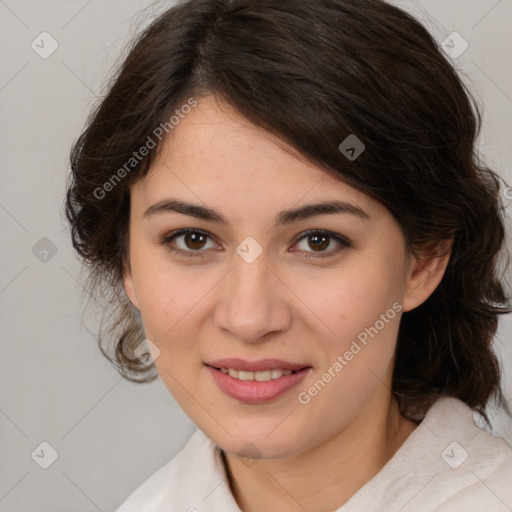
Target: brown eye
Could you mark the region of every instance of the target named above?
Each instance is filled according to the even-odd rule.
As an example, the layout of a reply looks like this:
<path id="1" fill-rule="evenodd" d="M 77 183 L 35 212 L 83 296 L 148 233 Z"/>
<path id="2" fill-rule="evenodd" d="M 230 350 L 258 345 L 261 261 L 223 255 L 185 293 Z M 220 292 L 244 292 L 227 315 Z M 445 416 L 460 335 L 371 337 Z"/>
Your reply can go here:
<path id="1" fill-rule="evenodd" d="M 309 234 L 308 239 L 309 246 L 315 250 L 323 251 L 324 249 L 328 247 L 329 243 L 329 237 L 325 235 L 310 235 Z"/>
<path id="2" fill-rule="evenodd" d="M 167 235 L 160 243 L 165 246 L 171 251 L 181 256 L 190 257 L 197 257 L 206 256 L 210 249 L 215 249 L 216 245 L 209 234 L 195 229 L 183 229 Z M 304 253 L 302 257 L 309 258 L 317 258 L 333 256 L 345 248 L 351 247 L 350 241 L 344 237 L 335 233 L 325 231 L 313 230 L 304 234 L 295 245 L 306 242 L 302 248 L 299 247 L 299 252 Z M 207 247 L 208 240 L 212 241 L 213 246 Z M 325 250 L 334 244 L 334 249 Z"/>
<path id="3" fill-rule="evenodd" d="M 203 248 L 205 244 L 206 236 L 201 233 L 194 232 L 190 232 L 183 235 L 184 237 L 183 239 L 187 248 L 195 250 Z"/>
<path id="4" fill-rule="evenodd" d="M 214 243 L 213 246 L 207 247 L 207 241 L 212 238 L 208 234 L 198 230 L 189 229 L 187 230 L 182 230 L 172 233 L 164 238 L 161 243 L 169 248 L 171 251 L 187 257 L 192 256 L 203 256 L 203 253 L 208 252 L 206 249 L 216 248 Z"/>
<path id="5" fill-rule="evenodd" d="M 304 241 L 303 246 L 298 248 L 305 253 L 303 257 L 310 258 L 316 258 L 333 256 L 343 249 L 351 246 L 349 240 L 337 234 L 324 231 L 317 231 L 308 232 L 300 238 L 298 245 Z M 326 250 L 332 243 L 335 247 L 331 250 L 327 251 Z"/>

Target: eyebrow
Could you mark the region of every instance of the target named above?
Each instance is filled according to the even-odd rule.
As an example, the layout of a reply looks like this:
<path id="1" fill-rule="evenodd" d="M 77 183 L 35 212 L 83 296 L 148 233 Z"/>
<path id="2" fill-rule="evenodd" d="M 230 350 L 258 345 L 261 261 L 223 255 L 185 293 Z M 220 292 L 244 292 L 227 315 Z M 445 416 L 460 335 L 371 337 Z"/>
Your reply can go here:
<path id="1" fill-rule="evenodd" d="M 349 214 L 365 220 L 370 220 L 371 216 L 358 206 L 343 201 L 335 200 L 303 205 L 295 209 L 285 210 L 279 212 L 275 218 L 275 226 L 281 226 L 318 215 L 331 214 Z M 174 212 L 194 217 L 200 219 L 224 225 L 229 228 L 231 223 L 219 212 L 211 208 L 185 202 L 180 200 L 170 198 L 158 202 L 149 207 L 143 214 L 144 217 L 149 217 L 153 215 Z"/>

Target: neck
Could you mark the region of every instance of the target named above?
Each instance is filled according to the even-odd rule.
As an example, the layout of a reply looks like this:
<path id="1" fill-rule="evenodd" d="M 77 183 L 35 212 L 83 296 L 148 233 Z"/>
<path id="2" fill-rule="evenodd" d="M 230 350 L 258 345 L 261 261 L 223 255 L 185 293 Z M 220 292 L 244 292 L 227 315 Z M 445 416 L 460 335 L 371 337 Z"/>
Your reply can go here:
<path id="1" fill-rule="evenodd" d="M 318 445 L 294 457 L 281 459 L 260 459 L 253 465 L 249 466 L 235 454 L 224 454 L 227 473 L 229 477 L 231 490 L 238 505 L 244 512 L 260 512 L 278 509 L 282 512 L 292 512 L 308 510 L 314 510 L 318 512 L 331 512 L 342 506 L 357 491 L 384 467 L 418 424 L 404 417 L 400 413 L 397 400 L 390 396 L 383 402 L 381 397 L 376 397 L 353 422 L 340 432 Z M 381 406 L 376 408 L 378 402 Z"/>

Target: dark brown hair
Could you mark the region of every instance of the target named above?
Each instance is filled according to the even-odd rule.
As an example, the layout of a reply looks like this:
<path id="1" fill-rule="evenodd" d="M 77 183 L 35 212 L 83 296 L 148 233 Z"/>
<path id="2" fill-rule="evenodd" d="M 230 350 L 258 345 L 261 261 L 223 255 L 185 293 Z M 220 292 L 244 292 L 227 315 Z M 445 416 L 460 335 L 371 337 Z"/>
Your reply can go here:
<path id="1" fill-rule="evenodd" d="M 453 248 L 446 272 L 435 292 L 417 309 L 403 314 L 397 344 L 392 389 L 405 415 L 421 418 L 436 399 L 442 395 L 455 396 L 486 417 L 484 408 L 492 396 L 508 411 L 500 386 L 500 365 L 491 346 L 499 314 L 510 312 L 499 269 L 499 255 L 505 244 L 499 177 L 479 160 L 475 150 L 481 119 L 472 96 L 427 30 L 410 15 L 382 0 L 190 0 L 167 10 L 140 33 L 71 151 L 71 171 L 66 200 L 66 214 L 72 228 L 72 243 L 89 270 L 89 289 L 107 302 L 111 316 L 100 334 L 100 349 L 128 380 L 148 383 L 157 377 L 154 366 L 146 367 L 133 353 L 144 337 L 140 316 L 122 289 L 123 264 L 127 264 L 127 237 L 131 185 L 145 176 L 163 144 L 158 139 L 153 150 L 130 168 L 125 167 L 135 150 L 148 144 L 148 138 L 191 98 L 211 94 L 233 106 L 251 122 L 278 136 L 310 161 L 381 202 L 393 215 L 402 228 L 411 255 L 432 254 L 453 238 Z M 350 161 L 338 146 L 351 134 L 366 145 L 363 154 Z M 114 350 L 103 349 L 103 341 L 114 343 Z"/>

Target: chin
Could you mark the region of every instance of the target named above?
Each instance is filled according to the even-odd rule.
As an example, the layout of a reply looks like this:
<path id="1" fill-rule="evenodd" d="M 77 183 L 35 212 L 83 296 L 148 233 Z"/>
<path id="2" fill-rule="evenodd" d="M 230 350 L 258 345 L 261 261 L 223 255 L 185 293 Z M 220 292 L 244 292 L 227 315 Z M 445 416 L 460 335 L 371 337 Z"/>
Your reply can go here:
<path id="1" fill-rule="evenodd" d="M 292 440 L 289 436 L 273 434 L 268 437 L 270 430 L 261 431 L 261 429 L 255 429 L 254 433 L 246 430 L 243 435 L 231 437 L 227 435 L 218 441 L 214 440 L 222 450 L 229 454 L 233 454 L 243 458 L 256 459 L 280 459 L 288 457 L 298 448 L 297 443 Z"/>

